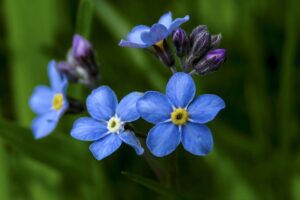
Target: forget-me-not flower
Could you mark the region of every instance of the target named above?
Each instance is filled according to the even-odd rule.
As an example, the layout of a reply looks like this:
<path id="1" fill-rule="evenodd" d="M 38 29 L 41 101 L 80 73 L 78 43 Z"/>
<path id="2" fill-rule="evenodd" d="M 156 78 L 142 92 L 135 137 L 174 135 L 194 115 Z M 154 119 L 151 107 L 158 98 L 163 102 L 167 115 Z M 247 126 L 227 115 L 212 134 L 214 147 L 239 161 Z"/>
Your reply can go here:
<path id="1" fill-rule="evenodd" d="M 67 78 L 63 75 L 58 72 L 56 68 L 56 61 L 51 61 L 48 65 L 48 75 L 51 83 L 51 87 L 45 86 L 44 85 L 36 87 L 30 99 L 29 104 L 31 108 L 38 116 L 33 120 L 32 125 L 32 130 L 36 139 L 44 137 L 51 133 L 55 128 L 60 118 L 67 109 L 68 107 L 68 102 L 66 98 L 66 91 L 68 83 Z"/>
<path id="2" fill-rule="evenodd" d="M 166 88 L 166 95 L 155 91 L 146 92 L 143 96 L 137 103 L 137 108 L 142 118 L 151 123 L 157 124 L 149 131 L 146 142 L 148 147 L 154 155 L 160 157 L 165 156 L 173 152 L 181 142 L 186 150 L 191 153 L 199 156 L 208 154 L 212 150 L 213 144 L 213 139 L 209 128 L 204 124 L 214 119 L 218 112 L 225 107 L 224 101 L 216 95 L 208 94 L 201 95 L 195 98 L 195 84 L 191 76 L 182 72 L 178 72 L 171 77 Z"/>
<path id="3" fill-rule="evenodd" d="M 127 40 L 121 40 L 119 44 L 119 45 L 124 47 L 139 48 L 145 48 L 149 47 L 153 45 L 162 46 L 163 44 L 163 40 L 169 35 L 177 28 L 183 23 L 189 20 L 189 16 L 187 15 L 183 18 L 177 18 L 174 20 L 172 20 L 172 14 L 173 13 L 169 12 L 165 14 L 159 19 L 158 23 L 156 23 L 150 27 L 143 25 L 139 25 L 135 27 L 127 34 L 126 39 Z"/>
<path id="4" fill-rule="evenodd" d="M 75 122 L 71 131 L 71 136 L 79 140 L 86 141 L 94 141 L 90 146 L 90 150 L 96 159 L 100 160 L 108 156 L 117 150 L 123 142 L 133 147 L 138 155 L 142 155 L 144 151 L 138 139 L 135 135 L 133 131 L 124 129 L 127 122 L 131 122 L 137 120 L 140 116 L 136 108 L 136 102 L 143 94 L 138 92 L 133 92 L 124 97 L 119 104 L 116 96 L 112 89 L 106 86 L 102 86 L 92 91 L 93 92 L 88 96 L 86 104 L 88 112 L 92 117 L 82 117 Z"/>

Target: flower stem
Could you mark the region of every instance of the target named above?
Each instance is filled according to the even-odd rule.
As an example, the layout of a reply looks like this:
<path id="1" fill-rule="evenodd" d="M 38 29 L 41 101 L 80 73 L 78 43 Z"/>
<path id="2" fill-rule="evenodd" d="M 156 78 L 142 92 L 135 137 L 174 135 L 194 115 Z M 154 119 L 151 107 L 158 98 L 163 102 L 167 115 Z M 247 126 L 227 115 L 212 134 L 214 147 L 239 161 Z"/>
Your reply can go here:
<path id="1" fill-rule="evenodd" d="M 169 176 L 170 184 L 169 184 L 171 188 L 176 190 L 177 192 L 179 189 L 179 185 L 178 162 L 178 153 L 176 150 L 171 156 L 169 162 Z"/>

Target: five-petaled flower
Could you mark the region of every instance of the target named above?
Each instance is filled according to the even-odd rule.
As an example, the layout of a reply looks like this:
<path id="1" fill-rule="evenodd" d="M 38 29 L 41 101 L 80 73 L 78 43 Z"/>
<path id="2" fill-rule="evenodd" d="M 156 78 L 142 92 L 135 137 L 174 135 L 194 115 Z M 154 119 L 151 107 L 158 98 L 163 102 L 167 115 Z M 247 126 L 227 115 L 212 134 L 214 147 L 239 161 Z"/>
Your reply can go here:
<path id="1" fill-rule="evenodd" d="M 216 95 L 208 94 L 201 95 L 195 98 L 195 84 L 191 76 L 182 72 L 178 72 L 171 77 L 166 88 L 166 95 L 153 91 L 146 92 L 143 96 L 137 103 L 137 108 L 142 118 L 151 123 L 156 124 L 149 132 L 148 134 L 146 143 L 151 152 L 156 156 L 160 157 L 165 156 L 173 152 L 181 142 L 186 150 L 191 153 L 199 156 L 208 154 L 212 150 L 213 144 L 213 139 L 209 128 L 204 124 L 214 119 L 218 112 L 225 107 L 224 101 Z"/>
<path id="2" fill-rule="evenodd" d="M 51 84 L 51 88 L 47 86 L 41 85 L 43 86 L 37 86 L 34 91 L 29 101 L 29 104 L 31 108 L 38 116 L 33 120 L 32 125 L 32 130 L 36 139 L 44 137 L 51 133 L 55 128 L 60 118 L 67 109 L 68 107 L 68 102 L 66 98 L 66 91 L 68 83 L 67 78 L 63 75 L 58 72 L 56 68 L 56 61 L 51 61 L 48 65 L 48 74 Z"/>
<path id="3" fill-rule="evenodd" d="M 143 94 L 138 92 L 133 92 L 124 97 L 119 104 L 115 94 L 108 86 L 102 86 L 92 91 L 93 92 L 88 96 L 86 104 L 88 111 L 92 118 L 88 117 L 82 117 L 75 122 L 71 131 L 71 136 L 79 140 L 86 141 L 94 141 L 90 146 L 90 150 L 96 159 L 100 160 L 108 156 L 117 150 L 123 142 L 133 147 L 138 155 L 142 155 L 144 151 L 138 139 L 135 135 L 133 131 L 125 129 L 125 123 L 137 120 L 140 116 L 136 108 L 136 102 Z"/>
<path id="4" fill-rule="evenodd" d="M 169 35 L 177 28 L 183 23 L 189 20 L 189 16 L 188 15 L 183 18 L 178 18 L 174 20 L 172 20 L 172 14 L 173 13 L 169 12 L 165 14 L 159 19 L 158 23 L 156 23 L 150 27 L 143 25 L 139 25 L 135 27 L 127 34 L 126 39 L 127 40 L 121 40 L 119 44 L 119 45 L 124 47 L 139 48 L 145 48 L 149 47 L 153 45 L 162 46 L 163 44 L 163 40 Z"/>

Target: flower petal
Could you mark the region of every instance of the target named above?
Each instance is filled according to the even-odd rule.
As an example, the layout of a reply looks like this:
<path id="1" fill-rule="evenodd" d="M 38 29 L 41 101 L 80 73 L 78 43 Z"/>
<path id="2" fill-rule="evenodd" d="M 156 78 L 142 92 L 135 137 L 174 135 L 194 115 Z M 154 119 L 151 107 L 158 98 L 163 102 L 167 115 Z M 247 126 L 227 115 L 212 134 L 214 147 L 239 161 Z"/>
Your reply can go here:
<path id="1" fill-rule="evenodd" d="M 112 89 L 107 86 L 102 86 L 98 88 L 92 91 L 92 92 L 87 98 L 86 105 L 87 103 L 87 109 L 90 115 L 95 119 L 100 121 L 109 120 L 115 113 L 118 102 L 117 103 L 117 98 L 115 94 Z"/>
<path id="2" fill-rule="evenodd" d="M 144 43 L 141 38 L 141 35 L 142 33 L 150 30 L 150 27 L 143 25 L 139 25 L 135 27 L 131 30 L 132 31 L 128 33 L 126 37 L 127 41 L 128 41 L 139 44 L 144 44 Z"/>
<path id="3" fill-rule="evenodd" d="M 29 101 L 29 104 L 32 110 L 37 114 L 43 114 L 51 110 L 52 105 L 52 101 L 54 94 L 52 90 L 49 87 L 45 86 L 37 86 L 34 90 L 34 91 Z"/>
<path id="4" fill-rule="evenodd" d="M 168 26 L 168 30 L 169 34 L 170 34 L 183 23 L 184 23 L 189 20 L 189 16 L 187 15 L 183 18 L 177 18 Z"/>
<path id="5" fill-rule="evenodd" d="M 172 111 L 172 108 L 166 97 L 162 94 L 158 92 L 152 91 L 148 91 L 150 92 L 147 92 L 139 99 L 137 103 L 137 107 L 138 111 L 142 118 L 149 122 L 154 124 L 166 121 L 166 120 L 170 119 L 170 115 Z"/>
<path id="6" fill-rule="evenodd" d="M 62 75 L 56 68 L 56 62 L 53 60 L 49 62 L 48 67 L 48 74 L 52 89 L 56 92 L 61 92 L 65 93 L 67 86 L 67 80 L 66 76 Z"/>
<path id="7" fill-rule="evenodd" d="M 215 117 L 221 109 L 225 108 L 225 104 L 223 100 L 219 96 L 211 94 L 206 94 L 198 96 L 188 107 L 189 117 L 193 123 L 194 122 L 195 122 L 203 124 L 208 122 L 214 119 Z"/>
<path id="8" fill-rule="evenodd" d="M 145 44 L 141 39 L 141 33 L 147 31 L 151 30 L 150 29 L 148 26 L 140 25 L 135 27 L 131 30 L 132 31 L 128 33 L 126 37 L 126 40 L 121 40 L 119 44 L 119 45 L 123 47 L 138 48 L 146 48 L 150 45 Z"/>
<path id="9" fill-rule="evenodd" d="M 128 41 L 122 40 L 119 42 L 119 46 L 131 48 L 146 48 L 150 46 L 151 45 L 143 44 L 139 44 Z"/>
<path id="10" fill-rule="evenodd" d="M 141 98 L 143 93 L 137 92 L 133 92 L 127 95 L 122 99 L 117 107 L 117 109 L 116 114 L 117 112 L 118 117 L 120 117 L 121 121 L 125 122 L 129 122 L 137 120 L 140 116 L 137 110 L 136 105 L 137 101 Z"/>
<path id="11" fill-rule="evenodd" d="M 89 148 L 92 153 L 97 160 L 101 160 L 114 152 L 121 146 L 122 142 L 118 136 L 116 135 L 118 134 L 110 134 L 91 144 Z"/>
<path id="12" fill-rule="evenodd" d="M 153 45 L 158 42 L 164 39 L 168 36 L 168 31 L 166 27 L 164 25 L 160 24 L 155 24 L 151 27 L 150 31 L 146 31 L 141 33 L 141 38 L 144 43 L 148 45 Z"/>
<path id="13" fill-rule="evenodd" d="M 160 17 L 159 21 L 158 22 L 158 23 L 163 25 L 168 29 L 172 22 L 172 13 L 170 12 L 168 12 L 166 13 Z"/>
<path id="14" fill-rule="evenodd" d="M 32 122 L 32 126 L 31 126 L 35 139 L 39 139 L 44 137 L 50 134 L 55 128 L 57 124 L 58 120 L 58 116 L 56 112 L 54 111 L 47 113 L 39 116 L 35 118 Z"/>
<path id="15" fill-rule="evenodd" d="M 173 75 L 170 79 L 167 85 L 166 90 L 166 94 L 169 99 L 173 105 L 177 108 L 179 107 L 184 108 L 186 108 L 191 101 L 193 100 L 195 93 L 195 84 L 191 76 L 183 72 L 178 72 Z"/>
<path id="16" fill-rule="evenodd" d="M 179 127 L 170 122 L 166 123 L 160 123 L 155 126 L 149 131 L 146 142 L 149 149 L 154 155 L 158 157 L 162 157 L 168 155 L 174 151 L 176 149 L 180 142 L 181 135 L 179 129 Z"/>
<path id="17" fill-rule="evenodd" d="M 212 150 L 213 146 L 213 139 L 210 130 L 207 126 L 199 124 L 188 122 L 182 129 L 182 143 L 185 149 L 189 152 L 195 155 L 202 156 L 207 154 Z"/>
<path id="18" fill-rule="evenodd" d="M 109 131 L 107 130 L 107 126 L 105 123 L 99 122 L 91 118 L 87 117 L 82 117 L 75 121 L 73 127 L 71 131 L 71 136 L 79 140 L 86 141 L 93 141 L 98 140 L 109 134 Z"/>
<path id="19" fill-rule="evenodd" d="M 136 152 L 138 155 L 142 155 L 144 152 L 144 150 L 141 145 L 139 140 L 138 139 L 132 131 L 126 131 L 124 132 L 123 132 L 119 134 L 118 134 L 121 140 L 125 143 L 129 145 L 134 148 Z"/>

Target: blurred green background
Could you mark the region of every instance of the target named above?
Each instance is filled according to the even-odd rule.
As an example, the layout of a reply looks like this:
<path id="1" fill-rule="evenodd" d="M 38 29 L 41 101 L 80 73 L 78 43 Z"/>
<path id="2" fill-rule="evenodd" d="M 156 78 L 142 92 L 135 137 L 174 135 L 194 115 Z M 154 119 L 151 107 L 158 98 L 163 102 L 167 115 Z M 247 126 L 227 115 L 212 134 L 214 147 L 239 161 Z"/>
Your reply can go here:
<path id="1" fill-rule="evenodd" d="M 109 85 L 115 90 L 119 98 L 132 91 L 163 90 L 171 72 L 147 52 L 137 49 L 119 48 L 118 43 L 133 26 L 140 24 L 150 25 L 156 22 L 163 13 L 172 11 L 174 17 L 181 17 L 189 13 L 191 19 L 181 27 L 190 32 L 198 24 L 206 24 L 212 33 L 222 33 L 223 39 L 221 46 L 228 49 L 228 59 L 220 71 L 204 77 L 196 77 L 198 93 L 214 93 L 222 97 L 228 105 L 210 125 L 215 141 L 214 151 L 206 157 L 196 157 L 184 151 L 181 146 L 177 151 L 179 160 L 178 177 L 180 189 L 176 189 L 179 198 L 194 199 L 250 200 L 267 199 L 300 199 L 300 164 L 299 105 L 300 63 L 297 57 L 300 53 L 300 0 L 275 1 L 271 0 L 250 0 L 246 1 L 230 0 L 178 0 L 150 1 L 130 0 L 126 1 L 80 0 L 0 0 L 0 189 L 0 200 L 14 199 L 46 200 L 59 199 L 159 199 L 172 198 L 175 190 L 168 187 L 170 166 L 167 158 L 158 159 L 150 156 L 137 157 L 132 149 L 124 145 L 115 153 L 103 161 L 96 161 L 89 152 L 87 143 L 77 141 L 68 136 L 73 121 L 79 116 L 64 116 L 55 132 L 44 139 L 35 141 L 29 128 L 34 116 L 28 106 L 28 100 L 35 86 L 48 83 L 46 66 L 50 59 L 63 60 L 72 41 L 73 34 L 77 32 L 90 39 L 96 50 L 102 79 L 101 84 Z M 72 85 L 68 91 L 69 95 L 84 100 L 89 90 L 79 85 Z M 161 169 L 162 179 L 157 179 L 149 164 L 156 169 Z M 151 126 L 139 120 L 138 127 L 142 130 L 148 130 Z"/>

